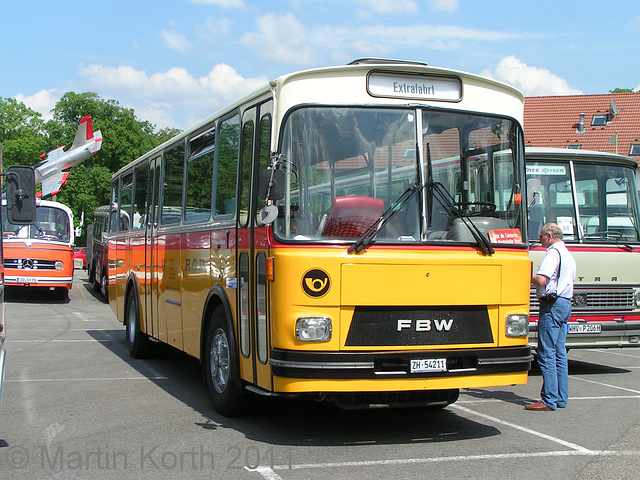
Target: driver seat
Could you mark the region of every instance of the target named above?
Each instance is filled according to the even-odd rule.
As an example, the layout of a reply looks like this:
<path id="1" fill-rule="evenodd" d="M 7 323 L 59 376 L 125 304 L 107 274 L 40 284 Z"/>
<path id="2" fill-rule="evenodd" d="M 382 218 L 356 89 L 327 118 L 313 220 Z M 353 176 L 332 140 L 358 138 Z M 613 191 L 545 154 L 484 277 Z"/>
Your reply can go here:
<path id="1" fill-rule="evenodd" d="M 334 198 L 331 206 L 326 216 L 326 221 L 322 229 L 322 235 L 334 237 L 360 237 L 375 222 L 379 219 L 383 212 L 384 208 L 384 204 L 383 200 L 378 198 L 365 196 L 343 196 Z"/>

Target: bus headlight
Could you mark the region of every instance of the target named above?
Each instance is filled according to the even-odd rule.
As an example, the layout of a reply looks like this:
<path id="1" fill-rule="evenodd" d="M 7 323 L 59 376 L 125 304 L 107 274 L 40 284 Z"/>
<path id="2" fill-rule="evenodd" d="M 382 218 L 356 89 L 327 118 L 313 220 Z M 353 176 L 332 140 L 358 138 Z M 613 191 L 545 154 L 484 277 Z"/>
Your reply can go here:
<path id="1" fill-rule="evenodd" d="M 296 322 L 296 338 L 300 341 L 317 342 L 330 340 L 332 335 L 332 323 L 330 318 L 326 317 L 299 317 Z"/>
<path id="2" fill-rule="evenodd" d="M 506 333 L 505 331 L 507 337 L 520 337 L 527 336 L 529 332 L 529 316 L 524 314 L 516 314 L 514 315 L 507 315 L 506 318 Z"/>
<path id="3" fill-rule="evenodd" d="M 63 262 L 59 261 L 56 261 L 55 264 L 55 269 L 57 270 L 61 270 L 65 267 L 64 266 Z"/>
<path id="4" fill-rule="evenodd" d="M 634 303 L 636 307 L 640 307 L 640 292 L 636 292 L 634 296 Z"/>

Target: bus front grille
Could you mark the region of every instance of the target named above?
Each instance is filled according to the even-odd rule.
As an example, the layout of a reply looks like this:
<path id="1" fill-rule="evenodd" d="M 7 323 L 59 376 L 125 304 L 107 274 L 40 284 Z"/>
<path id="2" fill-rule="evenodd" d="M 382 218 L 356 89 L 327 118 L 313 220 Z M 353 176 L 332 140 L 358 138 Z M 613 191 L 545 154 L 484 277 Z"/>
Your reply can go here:
<path id="1" fill-rule="evenodd" d="M 5 268 L 25 270 L 55 270 L 56 260 L 38 259 L 33 259 L 29 258 L 23 259 L 19 259 L 5 258 L 3 263 Z"/>
<path id="2" fill-rule="evenodd" d="M 418 306 L 412 307 L 360 306 L 355 308 L 352 321 L 345 343 L 346 347 L 361 346 L 396 346 L 490 344 L 494 341 L 486 306 Z"/>
<path id="3" fill-rule="evenodd" d="M 604 310 L 627 311 L 635 309 L 634 300 L 635 292 L 633 288 L 584 288 L 574 287 L 574 294 L 572 300 L 572 312 L 579 312 Z M 539 302 L 535 295 L 535 290 L 530 290 L 530 311 L 536 314 L 539 310 Z"/>

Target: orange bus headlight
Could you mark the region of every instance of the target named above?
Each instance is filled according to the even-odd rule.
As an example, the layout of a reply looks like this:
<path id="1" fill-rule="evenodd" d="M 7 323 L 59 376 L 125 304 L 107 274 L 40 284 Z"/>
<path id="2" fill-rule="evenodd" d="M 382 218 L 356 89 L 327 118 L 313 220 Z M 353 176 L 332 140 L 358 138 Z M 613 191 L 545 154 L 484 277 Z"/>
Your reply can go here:
<path id="1" fill-rule="evenodd" d="M 56 261 L 55 264 L 55 269 L 58 270 L 63 270 L 64 267 L 64 263 L 60 261 Z"/>
<path id="2" fill-rule="evenodd" d="M 506 333 L 505 331 L 507 337 L 520 337 L 527 336 L 529 332 L 529 316 L 524 314 L 516 314 L 514 315 L 507 315 L 506 318 Z"/>
<path id="3" fill-rule="evenodd" d="M 330 318 L 326 317 L 299 317 L 296 322 L 296 338 L 300 341 L 317 342 L 330 340 L 332 336 L 332 322 Z"/>

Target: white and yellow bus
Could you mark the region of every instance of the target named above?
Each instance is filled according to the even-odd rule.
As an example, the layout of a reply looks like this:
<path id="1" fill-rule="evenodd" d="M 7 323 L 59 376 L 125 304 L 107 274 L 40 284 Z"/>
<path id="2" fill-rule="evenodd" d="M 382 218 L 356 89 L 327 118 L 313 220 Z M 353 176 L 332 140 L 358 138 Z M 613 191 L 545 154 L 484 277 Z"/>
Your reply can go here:
<path id="1" fill-rule="evenodd" d="M 556 222 L 562 229 L 565 243 L 576 261 L 577 270 L 572 309 L 566 342 L 567 348 L 626 347 L 640 347 L 640 223 L 638 197 L 636 189 L 635 175 L 638 164 L 633 158 L 606 153 L 574 149 L 527 148 L 526 153 L 527 187 L 528 195 L 530 254 L 535 271 L 544 256 L 544 250 L 537 241 L 540 228 L 545 222 Z M 533 348 L 537 343 L 537 325 L 539 304 L 531 289 L 530 338 Z"/>
<path id="2" fill-rule="evenodd" d="M 532 358 L 527 340 L 530 271 L 524 199 L 523 95 L 512 87 L 475 75 L 409 62 L 368 59 L 341 66 L 304 71 L 282 76 L 129 164 L 113 176 L 111 202 L 123 221 L 111 222 L 108 238 L 109 302 L 118 319 L 125 324 L 130 353 L 136 358 L 148 354 L 150 337 L 164 342 L 200 360 L 215 409 L 225 415 L 240 414 L 257 395 L 311 395 L 349 409 L 374 405 L 447 405 L 457 400 L 459 388 L 525 384 Z"/>

